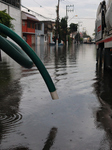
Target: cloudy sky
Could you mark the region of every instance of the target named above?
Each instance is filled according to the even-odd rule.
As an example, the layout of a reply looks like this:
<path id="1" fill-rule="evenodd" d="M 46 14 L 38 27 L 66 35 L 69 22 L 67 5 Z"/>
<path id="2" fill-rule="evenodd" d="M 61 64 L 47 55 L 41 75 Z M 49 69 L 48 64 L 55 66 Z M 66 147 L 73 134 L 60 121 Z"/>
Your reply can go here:
<path id="1" fill-rule="evenodd" d="M 91 37 L 94 32 L 95 26 L 95 20 L 97 8 L 99 4 L 102 0 L 60 0 L 59 11 L 60 18 L 67 16 L 66 15 L 66 6 L 68 10 L 68 6 L 73 5 L 74 5 L 74 11 L 70 11 L 67 11 L 68 16 L 68 24 L 73 23 L 78 23 L 79 25 L 79 31 L 85 31 L 86 29 L 87 35 L 88 33 Z M 58 0 L 26 0 L 22 0 L 22 5 L 44 16 L 50 18 L 55 19 L 56 17 L 56 7 L 58 3 Z M 38 16 L 36 17 L 40 20 L 45 20 L 45 19 Z M 70 7 L 71 9 L 73 10 L 73 7 Z M 24 8 L 23 10 L 25 10 Z"/>

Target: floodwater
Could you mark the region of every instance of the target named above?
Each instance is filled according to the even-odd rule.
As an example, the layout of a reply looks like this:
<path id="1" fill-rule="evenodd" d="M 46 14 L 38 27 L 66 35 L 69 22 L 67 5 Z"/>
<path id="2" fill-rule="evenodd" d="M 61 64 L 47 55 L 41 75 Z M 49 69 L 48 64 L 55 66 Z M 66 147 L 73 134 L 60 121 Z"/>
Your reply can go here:
<path id="1" fill-rule="evenodd" d="M 111 149 L 112 143 L 112 112 L 111 108 L 112 104 L 112 77 L 110 73 L 105 73 L 101 70 L 96 68 L 96 49 L 94 44 L 89 45 L 83 44 L 85 45 L 72 45 L 68 48 L 62 47 L 55 49 L 55 47 L 46 47 L 48 46 L 39 47 L 36 52 L 46 67 L 51 76 L 56 87 L 59 98 L 58 100 L 52 100 L 49 93 L 47 88 L 39 72 L 35 66 L 31 69 L 26 69 L 20 66 L 10 58 L 6 54 L 2 52 L 2 60 L 0 63 L 0 150 L 107 150 Z"/>

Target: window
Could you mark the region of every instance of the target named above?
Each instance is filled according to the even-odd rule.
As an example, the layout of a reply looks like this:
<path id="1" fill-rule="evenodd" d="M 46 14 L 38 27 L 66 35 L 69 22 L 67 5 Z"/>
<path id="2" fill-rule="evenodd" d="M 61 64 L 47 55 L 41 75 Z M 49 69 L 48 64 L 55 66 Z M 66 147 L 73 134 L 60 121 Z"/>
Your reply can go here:
<path id="1" fill-rule="evenodd" d="M 31 23 L 29 22 L 27 22 L 27 27 L 30 28 L 31 27 Z"/>
<path id="2" fill-rule="evenodd" d="M 41 24 L 38 24 L 38 30 L 41 30 Z"/>
<path id="3" fill-rule="evenodd" d="M 33 22 L 32 24 L 32 28 L 34 29 L 35 28 L 35 24 Z"/>
<path id="4" fill-rule="evenodd" d="M 20 8 L 20 0 L 1 0 L 4 2 L 9 4 L 18 8 Z"/>

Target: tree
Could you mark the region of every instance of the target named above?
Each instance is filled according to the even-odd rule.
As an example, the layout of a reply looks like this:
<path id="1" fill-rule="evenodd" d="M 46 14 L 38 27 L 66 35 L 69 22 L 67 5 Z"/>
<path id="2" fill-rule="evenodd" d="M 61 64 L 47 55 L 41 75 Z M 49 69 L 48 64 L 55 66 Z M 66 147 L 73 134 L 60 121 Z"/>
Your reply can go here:
<path id="1" fill-rule="evenodd" d="M 56 42 L 57 34 L 57 29 L 58 31 L 58 37 L 59 35 L 58 40 L 59 44 L 60 43 L 62 39 L 63 40 L 65 44 L 66 42 L 67 28 L 67 22 L 66 18 L 62 18 L 61 21 L 59 19 L 59 25 L 57 28 L 57 24 L 58 24 L 56 19 L 55 32 L 54 42 Z"/>
<path id="2" fill-rule="evenodd" d="M 77 43 L 80 42 L 80 37 L 81 39 L 80 34 L 79 32 L 78 32 L 75 37 L 75 39 Z"/>
<path id="3" fill-rule="evenodd" d="M 67 27 L 67 21 L 66 17 L 65 17 L 61 19 L 60 26 L 60 31 L 61 29 L 60 34 L 61 40 L 65 41 L 63 42 L 66 43 L 66 39 L 67 31 L 68 30 Z"/>
<path id="4" fill-rule="evenodd" d="M 94 32 L 92 35 L 95 36 L 95 29 Z"/>
<path id="5" fill-rule="evenodd" d="M 91 43 L 92 38 L 91 37 L 91 36 L 86 33 L 86 32 L 87 31 L 83 32 L 83 38 L 88 38 Z"/>
<path id="6" fill-rule="evenodd" d="M 71 22 L 70 26 L 69 30 L 70 28 L 70 33 L 76 32 L 77 30 L 78 24 L 72 23 Z"/>
<path id="7" fill-rule="evenodd" d="M 1 23 L 14 30 L 14 25 L 10 22 L 15 19 L 13 18 L 8 14 L 7 15 L 6 10 L 2 10 L 4 11 L 0 11 L 0 23 Z M 4 34 L 0 32 L 0 35 L 4 36 L 5 37 L 7 36 L 5 35 Z"/>
<path id="8" fill-rule="evenodd" d="M 87 38 L 88 36 L 85 30 L 83 33 L 83 38 Z"/>
<path id="9" fill-rule="evenodd" d="M 6 13 L 6 10 L 2 10 L 4 11 L 0 11 L 0 23 L 1 23 L 14 30 L 14 25 L 10 22 L 15 19 L 11 17 L 9 17 L 11 16 Z M 6 38 L 7 36 L 1 32 L 0 31 L 0 35 L 1 35 Z M 0 62 L 1 60 L 1 49 L 0 51 Z"/>

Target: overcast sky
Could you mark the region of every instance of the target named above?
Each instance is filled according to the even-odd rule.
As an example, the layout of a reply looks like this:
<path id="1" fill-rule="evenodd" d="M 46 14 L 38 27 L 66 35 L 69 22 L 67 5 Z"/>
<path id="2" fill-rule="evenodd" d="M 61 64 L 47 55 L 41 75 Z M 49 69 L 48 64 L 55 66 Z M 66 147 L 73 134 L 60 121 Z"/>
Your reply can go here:
<path id="1" fill-rule="evenodd" d="M 74 4 L 74 11 L 68 12 L 67 11 L 68 17 L 68 24 L 73 23 L 78 23 L 79 25 L 79 30 L 81 31 L 85 31 L 86 29 L 87 35 L 88 33 L 91 37 L 94 32 L 95 27 L 95 23 L 96 13 L 99 3 L 103 0 L 60 0 L 59 11 L 60 19 L 66 16 L 66 5 L 67 7 Z M 58 3 L 58 0 L 22 0 L 22 5 L 46 17 L 48 17 L 54 19 L 56 18 L 56 7 Z M 35 16 L 40 20 L 46 20 L 43 18 L 38 17 L 40 16 Z"/>

